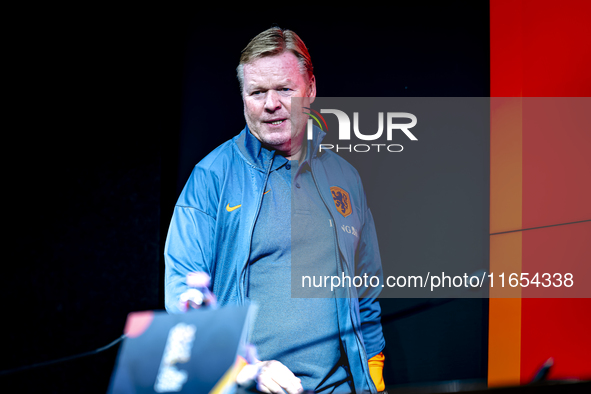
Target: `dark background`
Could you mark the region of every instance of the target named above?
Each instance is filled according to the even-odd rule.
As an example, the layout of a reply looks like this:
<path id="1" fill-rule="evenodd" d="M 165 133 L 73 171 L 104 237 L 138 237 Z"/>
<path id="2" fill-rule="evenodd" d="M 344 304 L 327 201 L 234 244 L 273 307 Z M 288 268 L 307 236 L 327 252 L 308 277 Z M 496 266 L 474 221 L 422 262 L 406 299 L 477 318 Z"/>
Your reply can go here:
<path id="1" fill-rule="evenodd" d="M 12 94 L 9 118 L 14 119 L 5 140 L 6 209 L 5 264 L 9 271 L 2 276 L 4 298 L 2 372 L 97 349 L 121 336 L 127 312 L 163 308 L 163 244 L 174 203 L 194 164 L 215 147 L 235 135 L 245 126 L 235 69 L 240 51 L 255 34 L 275 24 L 296 31 L 308 45 L 313 60 L 319 96 L 480 97 L 489 95 L 488 2 L 415 2 L 387 8 L 324 10 L 302 3 L 281 10 L 262 4 L 243 12 L 229 7 L 188 9 L 138 8 L 29 8 L 14 16 L 17 22 L 9 37 L 13 44 L 9 57 L 14 69 L 8 76 L 16 88 Z M 386 300 L 382 302 L 387 349 L 386 384 L 393 385 L 486 377 L 487 300 L 452 300 L 448 302 L 421 300 Z M 0 375 L 5 384 L 17 384 L 18 392 L 105 392 L 117 352 L 117 346 L 104 352 L 69 361 Z"/>

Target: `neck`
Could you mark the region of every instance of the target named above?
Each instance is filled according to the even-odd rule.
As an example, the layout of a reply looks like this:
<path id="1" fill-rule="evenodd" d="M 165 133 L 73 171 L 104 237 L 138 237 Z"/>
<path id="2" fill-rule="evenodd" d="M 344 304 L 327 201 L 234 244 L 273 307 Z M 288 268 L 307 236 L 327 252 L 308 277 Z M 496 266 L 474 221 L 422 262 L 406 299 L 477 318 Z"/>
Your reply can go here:
<path id="1" fill-rule="evenodd" d="M 284 156 L 288 160 L 294 160 L 301 161 L 301 159 L 305 157 L 306 153 L 306 144 L 300 144 L 295 152 L 293 151 Z"/>
<path id="2" fill-rule="evenodd" d="M 307 144 L 304 138 L 304 133 L 297 133 L 283 148 L 285 149 L 277 148 L 279 154 L 283 156 L 288 160 L 297 160 L 299 161 L 305 157 Z"/>

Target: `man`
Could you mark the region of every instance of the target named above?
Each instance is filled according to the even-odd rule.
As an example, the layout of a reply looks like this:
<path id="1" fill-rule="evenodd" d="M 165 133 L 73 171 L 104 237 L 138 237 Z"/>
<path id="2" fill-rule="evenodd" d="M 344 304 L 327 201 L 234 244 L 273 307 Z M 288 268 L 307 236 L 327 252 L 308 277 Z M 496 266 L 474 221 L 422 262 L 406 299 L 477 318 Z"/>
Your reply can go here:
<path id="1" fill-rule="evenodd" d="M 291 298 L 291 267 L 302 273 L 308 269 L 328 275 L 374 275 L 381 278 L 381 266 L 374 225 L 357 172 L 345 161 L 330 151 L 319 152 L 318 147 L 325 133 L 314 127 L 314 140 L 305 140 L 307 115 L 302 113 L 302 107 L 309 107 L 316 95 L 316 83 L 308 50 L 296 33 L 272 27 L 256 36 L 243 51 L 237 71 L 241 89 L 247 126 L 239 135 L 214 150 L 195 167 L 176 205 L 165 247 L 166 269 L 166 308 L 170 313 L 181 312 L 179 297 L 188 289 L 187 274 L 194 272 L 204 272 L 211 276 L 212 290 L 221 306 L 254 301 L 260 306 L 250 340 L 256 347 L 261 361 L 245 368 L 238 378 L 239 384 L 254 379 L 262 392 L 297 394 L 304 389 L 323 392 L 382 391 L 383 342 L 377 289 L 348 287 L 339 297 L 332 293 L 326 298 Z M 359 229 L 353 234 L 339 231 L 342 225 Z M 300 104 L 292 109 L 292 98 L 298 98 Z"/>

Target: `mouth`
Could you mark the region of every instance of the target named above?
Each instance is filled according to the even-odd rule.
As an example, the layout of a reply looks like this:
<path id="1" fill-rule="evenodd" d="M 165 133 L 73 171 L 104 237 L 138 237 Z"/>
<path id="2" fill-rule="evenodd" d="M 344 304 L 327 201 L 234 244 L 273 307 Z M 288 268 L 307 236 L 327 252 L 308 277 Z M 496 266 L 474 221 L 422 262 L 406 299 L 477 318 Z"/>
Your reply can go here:
<path id="1" fill-rule="evenodd" d="M 287 120 L 285 119 L 275 119 L 277 120 L 264 121 L 264 123 L 271 125 L 279 125 L 285 122 Z"/>

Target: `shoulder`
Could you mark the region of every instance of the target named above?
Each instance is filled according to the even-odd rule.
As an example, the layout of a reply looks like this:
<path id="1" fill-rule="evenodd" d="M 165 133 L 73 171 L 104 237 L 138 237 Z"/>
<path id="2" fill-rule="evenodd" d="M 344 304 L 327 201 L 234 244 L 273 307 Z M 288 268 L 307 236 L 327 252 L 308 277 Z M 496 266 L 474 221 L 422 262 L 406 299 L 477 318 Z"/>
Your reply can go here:
<path id="1" fill-rule="evenodd" d="M 210 203 L 219 199 L 220 189 L 224 183 L 224 179 L 233 166 L 242 165 L 246 165 L 245 161 L 236 146 L 237 136 L 220 145 L 212 151 L 198 163 L 194 167 L 178 199 L 177 206 L 181 206 L 197 208 L 208 212 L 207 206 L 212 207 Z"/>
<path id="2" fill-rule="evenodd" d="M 231 164 L 236 159 L 235 154 L 235 141 L 234 143 L 235 137 L 225 142 L 216 148 L 195 165 L 193 173 L 197 172 L 196 171 L 208 173 L 223 173 L 225 167 Z"/>

